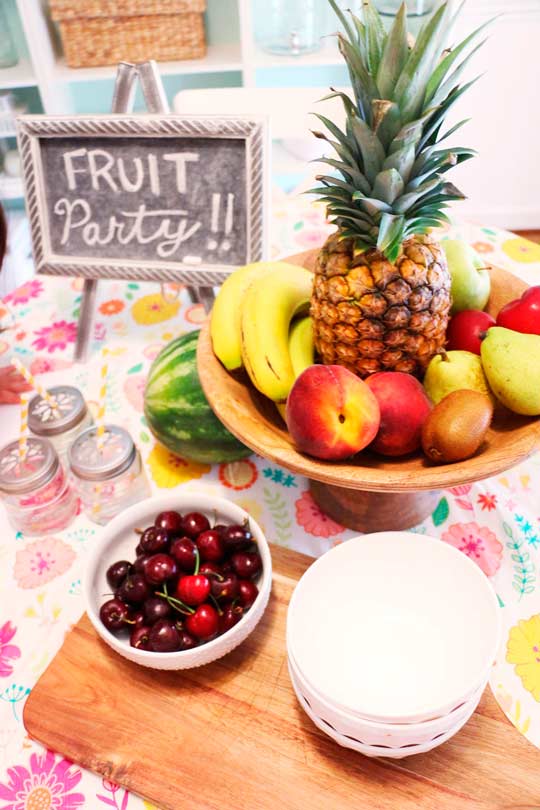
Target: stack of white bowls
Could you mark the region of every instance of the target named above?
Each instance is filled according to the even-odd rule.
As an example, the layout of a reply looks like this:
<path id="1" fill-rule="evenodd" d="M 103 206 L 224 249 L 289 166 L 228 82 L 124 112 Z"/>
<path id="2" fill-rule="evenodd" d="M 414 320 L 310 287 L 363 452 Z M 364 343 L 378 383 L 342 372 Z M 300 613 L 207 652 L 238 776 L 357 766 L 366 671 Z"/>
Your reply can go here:
<path id="1" fill-rule="evenodd" d="M 495 593 L 482 571 L 463 553 L 435 538 L 407 532 L 386 532 L 358 537 L 337 546 L 316 561 L 299 581 L 290 603 L 287 622 L 287 644 L 290 678 L 301 706 L 317 727 L 340 744 L 369 756 L 399 758 L 429 751 L 454 736 L 474 713 L 486 685 L 500 639 L 500 610 Z"/>

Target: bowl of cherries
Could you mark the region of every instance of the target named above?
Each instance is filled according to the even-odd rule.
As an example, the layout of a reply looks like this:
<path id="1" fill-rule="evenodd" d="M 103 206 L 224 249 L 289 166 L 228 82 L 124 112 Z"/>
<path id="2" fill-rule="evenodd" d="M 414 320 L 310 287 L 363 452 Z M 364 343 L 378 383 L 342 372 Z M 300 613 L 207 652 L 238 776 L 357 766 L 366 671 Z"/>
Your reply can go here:
<path id="1" fill-rule="evenodd" d="M 99 636 L 119 654 L 136 663 L 153 668 L 175 670 L 203 665 L 223 656 L 244 641 L 260 620 L 269 599 L 272 575 L 271 558 L 268 544 L 258 524 L 240 507 L 222 498 L 190 492 L 150 498 L 130 508 L 112 520 L 104 529 L 88 560 L 84 584 L 87 613 Z"/>

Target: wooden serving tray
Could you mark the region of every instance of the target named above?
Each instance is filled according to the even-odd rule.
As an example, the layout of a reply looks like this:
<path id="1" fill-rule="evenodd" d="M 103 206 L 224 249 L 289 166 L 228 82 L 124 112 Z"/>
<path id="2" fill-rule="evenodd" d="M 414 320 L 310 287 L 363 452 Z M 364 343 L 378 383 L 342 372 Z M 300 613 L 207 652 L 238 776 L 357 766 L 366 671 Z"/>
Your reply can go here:
<path id="1" fill-rule="evenodd" d="M 166 810 L 343 810 L 449 810 L 540 805 L 540 753 L 506 719 L 488 689 L 472 719 L 453 739 L 430 753 L 397 761 L 369 759 L 337 745 L 313 725 L 298 705 L 288 678 L 285 645 L 286 608 L 296 582 L 311 563 L 312 558 L 274 546 L 272 552 L 274 567 L 273 591 L 267 611 L 258 627 L 242 646 L 217 662 L 204 667 L 174 673 L 144 669 L 118 656 L 98 638 L 85 615 L 68 635 L 63 646 L 29 696 L 24 711 L 24 723 L 31 737 L 79 764 L 139 794 Z"/>

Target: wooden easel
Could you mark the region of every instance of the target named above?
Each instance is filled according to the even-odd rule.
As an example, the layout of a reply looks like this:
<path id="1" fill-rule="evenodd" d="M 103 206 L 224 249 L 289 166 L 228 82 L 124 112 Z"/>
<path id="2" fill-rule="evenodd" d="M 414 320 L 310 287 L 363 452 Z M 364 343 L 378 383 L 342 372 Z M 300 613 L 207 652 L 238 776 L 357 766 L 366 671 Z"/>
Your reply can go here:
<path id="1" fill-rule="evenodd" d="M 118 67 L 112 105 L 112 113 L 128 113 L 132 111 L 134 97 L 138 79 L 143 94 L 148 112 L 156 114 L 169 114 L 170 109 L 155 61 L 134 64 L 122 61 Z M 95 307 L 98 279 L 85 279 L 84 283 L 79 316 L 77 337 L 74 354 L 74 362 L 85 362 L 88 357 L 94 325 Z M 214 297 L 213 288 L 202 286 L 196 287 L 188 286 L 188 293 L 193 303 L 202 303 L 207 311 L 211 308 Z"/>

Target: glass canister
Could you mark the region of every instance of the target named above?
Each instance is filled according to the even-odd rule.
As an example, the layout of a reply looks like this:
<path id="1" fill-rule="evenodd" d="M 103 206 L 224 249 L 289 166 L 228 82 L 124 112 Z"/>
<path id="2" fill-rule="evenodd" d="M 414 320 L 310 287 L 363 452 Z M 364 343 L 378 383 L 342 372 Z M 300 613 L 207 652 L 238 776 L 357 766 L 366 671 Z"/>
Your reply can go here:
<path id="1" fill-rule="evenodd" d="M 300 55 L 318 50 L 321 46 L 321 36 L 323 32 L 321 27 L 322 15 L 321 0 L 255 0 L 254 9 L 254 19 L 256 27 L 255 36 L 261 47 L 268 52 L 280 55 Z"/>
<path id="2" fill-rule="evenodd" d="M 93 426 L 81 433 L 69 448 L 68 454 L 70 470 L 85 511 L 90 518 L 100 524 L 105 524 L 129 506 L 139 502 L 150 495 L 150 490 L 139 453 L 129 433 L 120 426 L 106 424 L 101 450 L 98 443 L 98 428 Z"/>
<path id="3" fill-rule="evenodd" d="M 54 398 L 57 404 L 56 411 L 39 395 L 34 396 L 29 403 L 28 418 L 29 430 L 33 435 L 49 439 L 55 448 L 62 461 L 66 460 L 67 452 L 70 445 L 80 433 L 93 424 L 93 418 L 80 391 L 75 387 L 64 385 L 51 387 L 48 391 Z"/>
<path id="4" fill-rule="evenodd" d="M 15 66 L 19 60 L 17 49 L 11 32 L 8 17 L 8 11 L 4 1 L 0 5 L 0 69 Z"/>
<path id="5" fill-rule="evenodd" d="M 431 13 L 434 9 L 436 4 L 436 0 L 408 0 L 407 5 L 407 16 L 414 17 L 424 16 Z M 384 15 L 391 16 L 396 15 L 402 4 L 402 0 L 376 0 L 375 4 L 380 13 Z"/>
<path id="6" fill-rule="evenodd" d="M 13 527 L 27 535 L 40 535 L 62 530 L 68 526 L 76 515 L 78 510 L 78 499 L 52 444 L 47 439 L 28 437 L 25 459 L 21 460 L 19 453 L 19 441 L 13 441 L 0 450 L 0 495 L 4 503 L 9 520 Z"/>

